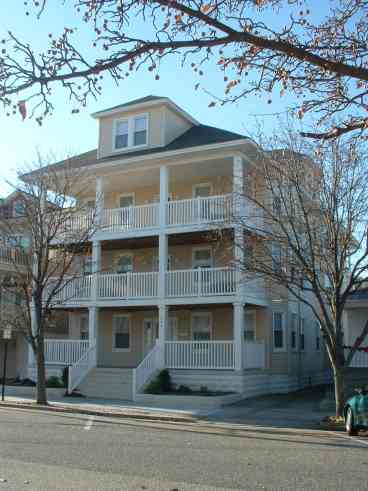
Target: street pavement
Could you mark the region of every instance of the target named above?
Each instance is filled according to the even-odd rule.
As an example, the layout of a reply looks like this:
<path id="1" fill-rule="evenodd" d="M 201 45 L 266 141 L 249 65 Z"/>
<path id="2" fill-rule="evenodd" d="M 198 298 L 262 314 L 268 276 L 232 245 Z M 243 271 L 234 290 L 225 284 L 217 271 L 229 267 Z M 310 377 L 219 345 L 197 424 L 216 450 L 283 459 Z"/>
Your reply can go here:
<path id="1" fill-rule="evenodd" d="M 86 490 L 95 491 L 126 490 L 197 491 L 239 489 L 252 490 L 367 490 L 368 440 L 363 438 L 351 438 L 339 433 L 266 426 L 236 425 L 215 421 L 196 423 L 164 423 L 73 415 L 64 415 L 6 408 L 0 408 L 0 491 Z"/>

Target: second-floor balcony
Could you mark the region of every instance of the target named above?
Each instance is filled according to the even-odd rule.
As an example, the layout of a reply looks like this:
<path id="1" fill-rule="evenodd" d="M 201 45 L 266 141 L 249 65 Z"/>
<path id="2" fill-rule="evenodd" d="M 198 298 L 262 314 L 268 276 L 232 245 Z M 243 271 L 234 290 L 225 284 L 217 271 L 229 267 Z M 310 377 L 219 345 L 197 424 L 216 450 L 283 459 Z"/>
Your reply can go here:
<path id="1" fill-rule="evenodd" d="M 130 272 L 128 273 L 103 273 L 66 279 L 64 285 L 53 299 L 55 303 L 66 304 L 80 302 L 89 302 L 93 300 L 108 300 L 157 299 L 159 294 L 159 272 Z M 236 291 L 235 269 L 229 267 L 220 267 L 216 268 L 202 268 L 166 271 L 165 276 L 165 298 L 186 298 L 219 297 L 234 295 Z"/>
<path id="2" fill-rule="evenodd" d="M 97 213 L 86 212 L 73 216 L 68 222 L 64 237 L 68 236 L 69 231 L 72 239 L 73 234 L 89 228 L 96 232 L 102 239 L 105 234 L 148 233 L 157 233 L 160 226 L 160 202 L 117 208 L 104 208 L 101 213 L 102 218 L 98 219 Z M 234 221 L 234 210 L 233 195 L 230 193 L 221 195 L 168 201 L 165 206 L 165 221 L 163 226 L 169 230 L 188 229 L 207 229 L 213 227 L 229 227 Z M 262 229 L 262 218 L 258 217 L 253 204 L 244 199 L 242 209 L 242 216 L 246 218 L 250 226 L 258 229 Z"/>

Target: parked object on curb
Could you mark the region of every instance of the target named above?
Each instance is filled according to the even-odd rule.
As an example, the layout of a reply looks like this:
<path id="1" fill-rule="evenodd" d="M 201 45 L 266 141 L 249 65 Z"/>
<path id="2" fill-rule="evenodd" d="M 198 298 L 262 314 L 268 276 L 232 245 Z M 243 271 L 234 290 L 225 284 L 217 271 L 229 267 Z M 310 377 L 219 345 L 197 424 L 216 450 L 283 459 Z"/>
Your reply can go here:
<path id="1" fill-rule="evenodd" d="M 366 387 L 356 389 L 357 394 L 352 397 L 346 402 L 344 410 L 345 427 L 348 434 L 353 435 L 357 434 L 358 430 L 363 429 L 368 429 L 368 391 Z"/>

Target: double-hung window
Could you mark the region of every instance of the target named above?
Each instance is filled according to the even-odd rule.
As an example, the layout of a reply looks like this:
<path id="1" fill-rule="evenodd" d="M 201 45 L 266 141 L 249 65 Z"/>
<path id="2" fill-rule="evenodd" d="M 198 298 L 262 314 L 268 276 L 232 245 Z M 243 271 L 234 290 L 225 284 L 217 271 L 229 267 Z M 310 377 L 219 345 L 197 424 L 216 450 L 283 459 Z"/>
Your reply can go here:
<path id="1" fill-rule="evenodd" d="M 282 252 L 281 245 L 277 243 L 273 243 L 272 246 L 272 265 L 273 271 L 277 274 L 281 273 L 282 265 Z"/>
<path id="2" fill-rule="evenodd" d="M 273 343 L 274 351 L 285 351 L 285 336 L 284 315 L 282 312 L 273 312 Z"/>
<path id="3" fill-rule="evenodd" d="M 148 139 L 148 119 L 147 115 L 139 115 L 134 117 L 116 120 L 114 128 L 115 128 L 113 144 L 115 150 L 139 147 L 147 145 Z"/>
<path id="4" fill-rule="evenodd" d="M 112 331 L 113 351 L 129 351 L 131 346 L 131 342 L 130 323 L 128 316 L 114 316 L 112 322 Z"/>
<path id="5" fill-rule="evenodd" d="M 133 145 L 135 146 L 146 145 L 147 143 L 147 117 L 145 116 L 142 116 L 134 118 L 134 126 Z"/>
<path id="6" fill-rule="evenodd" d="M 256 324 L 255 312 L 249 311 L 244 313 L 244 338 L 245 342 L 254 342 L 255 340 L 255 322 Z"/>
<path id="7" fill-rule="evenodd" d="M 115 138 L 114 143 L 115 149 L 127 148 L 129 144 L 129 121 L 127 120 L 120 120 L 116 122 L 115 131 Z"/>

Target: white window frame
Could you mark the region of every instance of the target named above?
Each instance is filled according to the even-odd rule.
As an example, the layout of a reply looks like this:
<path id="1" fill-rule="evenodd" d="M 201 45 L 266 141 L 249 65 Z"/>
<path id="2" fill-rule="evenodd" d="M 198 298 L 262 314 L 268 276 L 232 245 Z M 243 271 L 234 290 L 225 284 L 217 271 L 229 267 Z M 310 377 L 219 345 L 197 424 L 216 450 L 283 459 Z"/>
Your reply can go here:
<path id="1" fill-rule="evenodd" d="M 194 318 L 197 317 L 207 317 L 209 320 L 209 332 L 210 334 L 209 341 L 213 341 L 213 321 L 212 312 L 206 311 L 207 312 L 202 311 L 200 312 L 192 312 L 191 317 L 191 330 L 190 328 L 191 334 L 191 341 L 194 341 L 194 329 L 193 331 L 194 323 Z"/>
<path id="2" fill-rule="evenodd" d="M 131 323 L 131 319 L 130 315 L 124 314 L 117 314 L 112 316 L 112 352 L 130 352 L 132 347 L 132 334 Z M 128 320 L 129 343 L 129 348 L 116 348 L 115 343 L 116 325 L 114 325 L 114 319 L 116 318 L 124 318 Z"/>
<path id="3" fill-rule="evenodd" d="M 202 266 L 196 266 L 195 263 L 195 256 L 196 252 L 205 250 L 209 250 L 210 252 L 210 263 L 211 263 L 209 267 L 212 268 L 213 268 L 213 251 L 211 246 L 199 246 L 197 247 L 193 247 L 192 250 L 192 268 L 195 269 L 200 267 Z"/>
<path id="4" fill-rule="evenodd" d="M 119 152 L 130 151 L 143 148 L 148 147 L 149 135 L 149 113 L 141 113 L 133 116 L 114 119 L 113 124 L 112 144 L 112 148 L 113 152 Z M 146 143 L 139 145 L 134 145 L 134 126 L 135 120 L 146 117 Z M 120 122 L 128 122 L 128 145 L 125 147 L 116 147 L 116 139 L 117 127 Z"/>
<path id="5" fill-rule="evenodd" d="M 131 206 L 135 206 L 135 193 L 133 192 L 128 192 L 126 193 L 120 193 L 118 197 L 117 202 L 118 208 L 123 208 L 120 205 L 120 199 L 123 198 L 128 197 L 132 197 L 133 199 L 133 204 Z M 129 207 L 124 207 L 126 208 L 130 208 L 130 205 Z"/>
<path id="6" fill-rule="evenodd" d="M 254 330 L 253 328 L 254 334 L 254 339 L 250 342 L 255 342 L 257 341 L 256 328 L 256 310 L 247 310 L 245 314 L 244 315 L 244 319 L 246 315 L 251 315 L 253 318 L 253 324 Z M 246 329 L 247 326 L 244 320 L 243 332 L 243 338 L 245 343 L 249 342 L 248 340 L 247 342 L 245 335 L 245 331 L 250 329 Z"/>
<path id="7" fill-rule="evenodd" d="M 274 311 L 272 314 L 272 341 L 273 351 L 276 352 L 286 352 L 286 335 L 285 316 L 285 312 L 279 311 Z M 275 344 L 275 338 L 274 334 L 275 330 L 275 315 L 278 315 L 276 314 L 281 314 L 282 324 L 282 331 L 283 335 L 282 336 L 283 342 L 283 346 L 281 347 L 276 347 Z"/>
<path id="8" fill-rule="evenodd" d="M 213 185 L 211 182 L 207 182 L 205 183 L 198 183 L 193 185 L 192 188 L 192 196 L 193 198 L 197 198 L 195 192 L 196 194 L 196 190 L 200 188 L 209 187 L 210 191 L 209 197 L 213 195 Z"/>
<path id="9" fill-rule="evenodd" d="M 131 261 L 131 271 L 129 272 L 133 272 L 134 270 L 134 256 L 132 252 L 126 252 L 122 253 L 119 253 L 114 260 L 114 272 L 116 272 L 116 274 L 128 274 L 126 273 L 118 273 L 117 271 L 119 262 L 122 257 L 129 257 Z"/>

